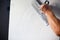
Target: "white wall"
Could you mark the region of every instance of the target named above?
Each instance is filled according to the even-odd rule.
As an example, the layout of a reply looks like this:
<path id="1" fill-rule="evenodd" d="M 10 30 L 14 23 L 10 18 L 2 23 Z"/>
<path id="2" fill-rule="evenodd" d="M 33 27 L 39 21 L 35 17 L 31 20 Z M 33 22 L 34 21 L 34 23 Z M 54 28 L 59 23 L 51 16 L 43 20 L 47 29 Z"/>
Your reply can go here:
<path id="1" fill-rule="evenodd" d="M 36 12 L 32 6 L 33 5 L 31 5 L 33 0 L 11 0 L 11 6 L 10 10 L 11 8 L 10 13 L 10 18 L 9 31 L 9 40 L 58 40 L 59 39 L 54 33 L 49 26 L 45 26 L 44 23 L 37 12 Z"/>

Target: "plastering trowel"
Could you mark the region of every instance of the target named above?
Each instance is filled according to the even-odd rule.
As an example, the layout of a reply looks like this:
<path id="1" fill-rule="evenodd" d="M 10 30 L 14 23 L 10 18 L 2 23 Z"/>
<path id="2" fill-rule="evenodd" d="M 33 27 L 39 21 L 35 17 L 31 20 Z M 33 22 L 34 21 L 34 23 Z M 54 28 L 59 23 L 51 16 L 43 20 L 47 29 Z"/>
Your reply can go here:
<path id="1" fill-rule="evenodd" d="M 49 6 L 49 1 L 47 0 L 44 1 L 46 2 L 41 2 L 41 0 L 34 0 L 32 4 L 33 8 L 37 11 L 41 18 L 45 23 L 45 25 L 48 25 L 48 22 L 45 15 L 42 13 L 40 9 L 39 10 L 40 5 L 44 4 L 48 4 Z"/>

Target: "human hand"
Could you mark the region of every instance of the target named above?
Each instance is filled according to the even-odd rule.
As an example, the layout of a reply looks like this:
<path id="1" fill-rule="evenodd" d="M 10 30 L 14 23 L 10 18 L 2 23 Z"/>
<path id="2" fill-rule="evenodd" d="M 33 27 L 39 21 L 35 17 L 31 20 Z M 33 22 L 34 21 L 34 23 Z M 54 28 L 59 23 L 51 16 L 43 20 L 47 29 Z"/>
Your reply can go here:
<path id="1" fill-rule="evenodd" d="M 44 4 L 40 6 L 40 10 L 42 10 L 42 12 L 46 14 L 47 13 L 52 12 L 51 7 L 49 5 L 45 4 Z"/>

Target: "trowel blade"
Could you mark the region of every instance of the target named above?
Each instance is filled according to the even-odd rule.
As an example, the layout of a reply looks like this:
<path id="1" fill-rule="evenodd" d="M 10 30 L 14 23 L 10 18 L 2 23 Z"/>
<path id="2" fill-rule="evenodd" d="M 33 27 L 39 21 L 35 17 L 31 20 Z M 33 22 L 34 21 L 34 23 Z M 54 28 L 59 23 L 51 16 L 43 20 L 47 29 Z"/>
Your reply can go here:
<path id="1" fill-rule="evenodd" d="M 41 12 L 40 8 L 39 10 L 40 5 L 36 0 L 34 1 L 33 1 L 32 5 L 33 7 L 37 12 L 40 16 L 40 17 L 45 23 L 45 25 L 48 25 L 48 22 L 46 16 Z"/>

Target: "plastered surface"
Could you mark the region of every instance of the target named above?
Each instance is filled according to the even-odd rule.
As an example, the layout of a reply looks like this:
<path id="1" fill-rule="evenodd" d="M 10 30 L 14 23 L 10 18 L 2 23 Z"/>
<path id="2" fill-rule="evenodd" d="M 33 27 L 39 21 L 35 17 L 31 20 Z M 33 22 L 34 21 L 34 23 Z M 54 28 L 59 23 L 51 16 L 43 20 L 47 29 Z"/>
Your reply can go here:
<path id="1" fill-rule="evenodd" d="M 36 11 L 32 6 L 31 3 L 32 5 L 32 0 L 11 0 L 11 4 L 10 13 L 10 17 L 9 30 L 9 40 L 59 40 L 59 37 L 57 37 L 50 27 L 51 26 L 45 26 L 44 20 L 43 22 L 39 15 Z"/>

